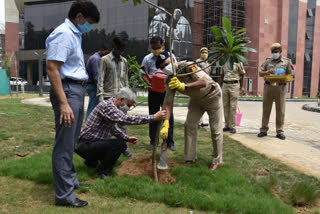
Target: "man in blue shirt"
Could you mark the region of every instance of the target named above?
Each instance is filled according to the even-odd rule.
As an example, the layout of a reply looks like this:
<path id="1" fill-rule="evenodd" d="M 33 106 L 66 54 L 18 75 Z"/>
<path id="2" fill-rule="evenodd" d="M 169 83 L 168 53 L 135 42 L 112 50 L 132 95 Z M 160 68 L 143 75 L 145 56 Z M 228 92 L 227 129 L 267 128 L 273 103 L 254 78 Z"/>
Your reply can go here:
<path id="1" fill-rule="evenodd" d="M 89 78 L 88 81 L 87 92 L 89 96 L 89 101 L 86 116 L 86 120 L 92 111 L 98 103 L 97 92 L 97 86 L 99 75 L 99 70 L 100 62 L 101 58 L 110 52 L 106 46 L 102 46 L 100 50 L 91 56 L 88 60 L 86 65 L 86 69 L 88 73 Z"/>
<path id="2" fill-rule="evenodd" d="M 84 207 L 88 205 L 88 202 L 78 199 L 73 192 L 73 189 L 79 188 L 80 184 L 76 177 L 76 173 L 73 161 L 74 144 L 78 139 L 84 115 L 84 104 L 85 86 L 88 79 L 88 75 L 85 68 L 83 53 L 81 47 L 82 37 L 82 33 L 88 32 L 92 28 L 92 24 L 99 22 L 100 16 L 98 9 L 91 1 L 84 0 L 74 2 L 71 7 L 65 22 L 56 28 L 48 37 L 46 41 L 47 57 L 47 73 L 51 82 L 50 99 L 53 107 L 55 118 L 55 129 L 56 133 L 52 156 L 52 164 L 55 187 L 55 204 L 59 206 Z"/>
<path id="3" fill-rule="evenodd" d="M 164 46 L 164 42 L 162 38 L 158 36 L 151 37 L 150 43 L 153 52 L 144 57 L 142 64 L 142 68 L 140 72 L 145 83 L 149 86 L 148 93 L 148 100 L 149 114 L 153 114 L 159 111 L 163 103 L 165 96 L 165 92 L 163 93 L 156 92 L 151 90 L 151 84 L 147 77 L 146 72 L 152 77 L 160 69 L 156 67 L 156 60 L 159 55 L 163 50 Z M 147 148 L 148 151 L 152 150 L 155 142 L 156 133 L 157 129 L 158 122 L 154 122 L 149 124 L 149 130 L 150 144 Z M 169 133 L 167 143 L 168 148 L 174 151 L 176 150 L 173 139 L 173 129 L 174 123 L 173 114 L 172 114 L 169 121 L 170 125 Z"/>

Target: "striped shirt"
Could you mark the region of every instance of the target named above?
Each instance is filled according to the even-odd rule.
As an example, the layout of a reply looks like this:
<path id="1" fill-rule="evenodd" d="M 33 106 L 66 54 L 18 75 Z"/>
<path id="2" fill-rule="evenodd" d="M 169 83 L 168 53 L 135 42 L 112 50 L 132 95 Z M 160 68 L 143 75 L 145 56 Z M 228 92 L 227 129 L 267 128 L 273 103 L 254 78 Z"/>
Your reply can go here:
<path id="1" fill-rule="evenodd" d="M 114 98 L 110 98 L 99 103 L 91 113 L 88 118 L 82 131 L 79 138 L 91 141 L 100 140 L 105 140 L 110 139 L 113 135 L 124 140 L 128 140 L 128 135 L 123 132 L 116 124 L 125 125 L 134 125 L 145 124 L 155 120 L 154 115 L 149 115 L 145 116 L 139 115 L 129 115 L 125 114 L 115 105 Z"/>

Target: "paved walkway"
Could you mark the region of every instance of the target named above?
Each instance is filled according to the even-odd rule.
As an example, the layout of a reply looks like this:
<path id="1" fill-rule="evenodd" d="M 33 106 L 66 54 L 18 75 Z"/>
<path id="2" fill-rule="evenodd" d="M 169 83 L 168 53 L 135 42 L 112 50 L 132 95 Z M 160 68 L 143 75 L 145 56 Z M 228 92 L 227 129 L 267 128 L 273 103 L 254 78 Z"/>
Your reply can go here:
<path id="1" fill-rule="evenodd" d="M 227 134 L 232 138 L 239 141 L 244 145 L 275 160 L 279 160 L 301 172 L 320 178 L 320 113 L 311 112 L 302 110 L 302 106 L 307 103 L 299 102 L 287 102 L 286 107 L 285 133 L 287 137 L 285 141 L 275 138 L 275 106 L 274 106 L 270 117 L 269 132 L 267 137 L 261 138 L 256 138 L 261 124 L 262 106 L 262 102 L 256 102 L 240 101 L 239 106 L 243 114 L 243 118 L 241 124 L 237 129 L 237 134 Z M 174 113 L 176 121 L 184 122 L 186 117 L 187 111 L 187 107 L 174 107 Z M 26 100 L 22 102 L 29 104 L 35 104 L 43 106 L 51 106 L 51 105 L 47 98 L 34 98 Z M 147 110 L 147 106 L 138 106 L 131 112 L 137 114 L 146 114 Z M 209 117 L 205 114 L 204 119 L 207 123 Z M 88 100 L 86 97 L 86 107 Z"/>

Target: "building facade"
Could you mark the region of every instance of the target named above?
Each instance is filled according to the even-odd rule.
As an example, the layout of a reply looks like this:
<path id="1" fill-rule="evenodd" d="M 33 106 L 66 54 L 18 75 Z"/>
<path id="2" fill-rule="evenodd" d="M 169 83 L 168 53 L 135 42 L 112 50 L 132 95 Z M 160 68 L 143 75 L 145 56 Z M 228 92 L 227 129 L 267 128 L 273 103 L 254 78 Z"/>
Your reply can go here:
<path id="1" fill-rule="evenodd" d="M 173 40 L 172 47 L 178 59 L 198 59 L 201 46 L 209 46 L 213 38 L 210 27 L 214 25 L 221 26 L 221 18 L 225 16 L 230 19 L 234 29 L 247 28 L 247 37 L 253 42 L 249 45 L 259 51 L 255 53 L 246 54 L 249 62 L 246 66 L 247 76 L 246 88 L 251 95 L 263 95 L 264 79 L 258 76 L 259 66 L 264 62 L 265 58 L 271 56 L 270 49 L 271 44 L 277 42 L 281 43 L 283 48 L 282 55 L 291 59 L 295 69 L 295 79 L 294 84 L 288 84 L 288 97 L 292 92 L 294 97 L 315 97 L 319 90 L 320 83 L 319 78 L 320 72 L 320 52 L 318 48 L 320 44 L 320 0 L 171 0 L 153 0 L 153 2 L 163 7 L 175 15 L 172 34 Z M 165 39 L 167 50 L 169 46 L 169 17 L 160 11 L 150 7 L 145 2 L 135 7 L 130 0 L 123 5 L 120 0 L 91 0 L 99 7 L 101 14 L 101 22 L 95 26 L 93 30 L 83 36 L 83 46 L 84 53 L 87 57 L 94 53 L 103 43 L 111 46 L 112 38 L 118 33 L 126 34 L 130 41 L 125 55 L 137 56 L 138 61 L 141 62 L 143 58 L 150 50 L 149 41 L 152 36 L 157 35 L 161 36 Z M 36 51 L 43 53 L 46 38 L 52 30 L 64 21 L 72 1 L 68 0 L 52 1 L 33 1 L 15 0 L 23 18 L 24 34 L 24 39 L 20 38 L 21 54 L 25 56 L 24 61 L 28 63 L 20 63 L 20 75 L 35 83 L 39 77 L 36 73 L 38 64 L 38 55 L 31 57 L 32 53 Z M 219 64 L 213 68 L 212 75 L 216 80 L 219 76 Z"/>

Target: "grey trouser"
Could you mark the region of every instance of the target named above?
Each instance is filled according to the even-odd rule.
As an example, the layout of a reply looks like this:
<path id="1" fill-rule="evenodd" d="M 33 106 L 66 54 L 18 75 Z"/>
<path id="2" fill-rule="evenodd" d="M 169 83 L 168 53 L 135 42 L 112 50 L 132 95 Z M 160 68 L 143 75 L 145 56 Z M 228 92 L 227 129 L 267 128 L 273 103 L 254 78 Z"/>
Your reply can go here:
<path id="1" fill-rule="evenodd" d="M 268 124 L 273 103 L 275 100 L 276 112 L 276 130 L 277 134 L 281 134 L 284 133 L 283 127 L 284 127 L 285 112 L 286 90 L 286 85 L 273 86 L 271 85 L 265 84 L 264 88 L 263 101 L 263 108 L 262 125 L 260 129 L 260 132 L 268 132 L 269 128 Z"/>
<path id="2" fill-rule="evenodd" d="M 225 127 L 228 128 L 235 128 L 236 124 L 237 105 L 238 101 L 240 84 L 239 83 L 235 84 L 230 84 L 224 83 L 222 87 L 223 95 L 224 116 L 225 118 Z"/>
<path id="3" fill-rule="evenodd" d="M 68 82 L 62 82 L 63 88 L 65 93 L 69 104 L 72 110 L 74 115 L 75 121 L 70 128 L 59 124 L 60 114 L 60 105 L 55 95 L 51 88 L 50 93 L 50 99 L 53 107 L 55 118 L 55 129 L 56 133 L 55 140 L 53 148 L 52 157 L 52 163 L 53 173 L 55 185 L 55 195 L 57 199 L 61 199 L 70 202 L 74 201 L 76 197 L 74 193 L 72 192 L 74 188 L 79 186 L 79 183 L 76 177 L 76 173 L 75 168 L 73 162 L 73 155 L 75 142 L 78 141 L 83 120 L 84 116 L 84 104 L 85 88 L 79 84 Z"/>
<path id="4" fill-rule="evenodd" d="M 222 103 L 221 90 L 219 87 L 215 89 L 214 93 L 203 98 L 197 99 L 191 98 L 189 103 L 188 110 L 187 118 L 185 122 L 185 152 L 184 157 L 185 161 L 195 161 L 197 158 L 197 151 L 196 153 L 198 123 L 204 112 L 208 112 L 210 128 L 213 147 L 213 157 L 212 162 L 217 164 L 222 162 L 223 136 L 223 131 L 222 133 L 223 125 L 223 110 Z"/>

